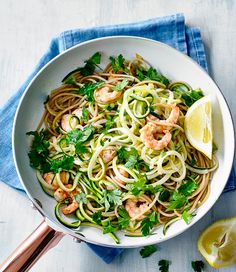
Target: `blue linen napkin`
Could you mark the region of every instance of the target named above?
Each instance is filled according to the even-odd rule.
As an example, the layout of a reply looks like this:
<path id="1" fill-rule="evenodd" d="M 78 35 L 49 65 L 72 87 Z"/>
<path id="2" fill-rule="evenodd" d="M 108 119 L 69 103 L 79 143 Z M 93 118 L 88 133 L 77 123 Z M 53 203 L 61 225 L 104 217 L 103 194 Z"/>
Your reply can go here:
<path id="1" fill-rule="evenodd" d="M 41 59 L 31 74 L 19 89 L 0 110 L 0 170 L 0 181 L 1 181 L 19 190 L 23 190 L 22 186 L 17 176 L 12 156 L 11 135 L 13 120 L 18 103 L 22 94 L 32 79 L 43 66 L 56 56 L 65 50 L 79 43 L 100 37 L 108 36 L 127 35 L 144 37 L 156 40 L 167 44 L 188 55 L 202 66 L 207 71 L 207 65 L 204 47 L 201 37 L 200 29 L 186 26 L 183 13 L 174 15 L 158 18 L 136 23 L 100 27 L 84 29 L 69 30 L 62 33 L 53 39 L 47 51 Z M 107 263 L 110 263 L 123 249 L 101 247 L 96 245 L 88 244 L 93 251 Z M 235 172 L 232 171 L 224 192 L 236 189 L 236 181 Z"/>

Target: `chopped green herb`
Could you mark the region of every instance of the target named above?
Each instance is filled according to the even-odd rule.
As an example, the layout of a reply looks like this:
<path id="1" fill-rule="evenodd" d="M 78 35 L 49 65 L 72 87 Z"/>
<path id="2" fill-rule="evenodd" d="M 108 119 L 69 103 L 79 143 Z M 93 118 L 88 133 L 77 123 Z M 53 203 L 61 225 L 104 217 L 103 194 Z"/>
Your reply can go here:
<path id="1" fill-rule="evenodd" d="M 92 217 L 93 221 L 99 225 L 101 224 L 102 212 L 100 211 L 93 213 Z"/>
<path id="2" fill-rule="evenodd" d="M 63 78 L 62 82 L 65 84 L 75 84 L 76 82 L 74 76 L 75 73 L 80 72 L 80 73 L 82 76 L 86 76 L 90 75 L 94 73 L 96 67 L 100 64 L 101 58 L 101 54 L 98 52 L 97 52 L 87 60 L 83 62 L 85 62 L 85 66 L 83 67 L 76 68 L 76 69 L 72 71 Z"/>
<path id="3" fill-rule="evenodd" d="M 82 143 L 87 141 L 91 139 L 95 132 L 95 128 L 92 126 L 88 126 L 81 130 L 73 130 L 69 132 L 68 133 L 69 140 L 71 143 L 75 143 L 79 142 Z"/>
<path id="4" fill-rule="evenodd" d="M 103 201 L 105 205 L 105 210 L 108 211 L 110 207 L 110 204 L 119 205 L 121 205 L 122 204 L 121 195 L 122 192 L 118 189 L 114 189 L 116 190 L 103 190 Z"/>
<path id="5" fill-rule="evenodd" d="M 112 111 L 113 109 L 109 104 L 106 108 L 107 111 Z"/>
<path id="6" fill-rule="evenodd" d="M 121 147 L 118 151 L 118 158 L 121 163 L 125 163 L 125 166 L 128 168 L 133 168 L 136 164 L 138 162 L 139 154 L 138 156 L 138 151 L 133 147 L 129 150 L 123 147 Z"/>
<path id="7" fill-rule="evenodd" d="M 148 236 L 154 225 L 156 225 L 158 222 L 157 215 L 155 211 L 154 210 L 151 214 L 147 215 L 147 217 L 146 218 L 142 220 L 141 225 L 141 229 L 143 236 Z"/>
<path id="8" fill-rule="evenodd" d="M 47 132 L 46 132 L 42 130 L 38 133 L 37 131 L 30 131 L 25 134 L 34 136 L 29 153 L 28 154 L 30 161 L 30 166 L 41 171 L 45 173 L 50 171 L 50 164 L 48 159 L 49 151 L 48 149 L 50 145 L 48 138 Z"/>
<path id="9" fill-rule="evenodd" d="M 190 211 L 186 210 L 185 210 L 182 215 L 183 220 L 187 223 L 185 224 L 190 224 L 191 220 L 193 217 L 193 215 L 188 212 Z"/>
<path id="10" fill-rule="evenodd" d="M 138 196 L 142 194 L 143 193 L 144 193 L 146 187 L 145 186 L 145 185 L 147 181 L 145 177 L 141 176 L 136 182 L 132 183 L 126 185 L 127 189 L 131 191 L 134 196 Z"/>
<path id="11" fill-rule="evenodd" d="M 105 125 L 105 127 L 102 132 L 103 133 L 105 134 L 109 132 L 107 131 L 112 128 L 112 127 L 115 123 L 115 118 L 117 117 L 113 116 L 115 117 L 112 117 L 109 115 L 106 116 L 107 121 Z"/>
<path id="12" fill-rule="evenodd" d="M 113 71 L 116 73 L 119 72 L 125 68 L 124 64 L 125 60 L 122 54 L 119 55 L 119 56 L 115 58 L 111 56 L 109 59 L 110 59 Z"/>
<path id="13" fill-rule="evenodd" d="M 157 251 L 157 247 L 154 245 L 148 245 L 150 246 L 145 246 L 140 250 L 140 254 L 142 257 L 143 258 L 149 257 L 151 255 L 155 252 Z"/>
<path id="14" fill-rule="evenodd" d="M 160 260 L 158 263 L 159 267 L 159 271 L 164 272 L 169 272 L 169 269 L 170 261 L 166 260 L 162 259 L 164 260 Z"/>
<path id="15" fill-rule="evenodd" d="M 143 68 L 138 67 L 137 69 L 136 67 L 136 76 L 137 76 L 139 80 L 143 81 L 144 80 L 152 80 L 157 81 L 165 85 L 167 85 L 169 84 L 169 80 L 164 76 L 157 72 L 157 70 L 151 67 L 147 70 L 146 70 Z"/>
<path id="16" fill-rule="evenodd" d="M 114 233 L 118 230 L 117 226 L 116 226 L 112 224 L 111 225 L 110 219 L 104 222 L 102 222 L 103 228 L 103 234 L 110 233 Z"/>
<path id="17" fill-rule="evenodd" d="M 180 95 L 182 99 L 184 104 L 189 107 L 193 104 L 198 100 L 203 97 L 203 95 L 201 89 L 197 89 L 193 90 L 189 89 L 185 84 L 179 84 L 176 86 L 172 86 L 174 87 L 170 90 Z"/>
<path id="18" fill-rule="evenodd" d="M 190 177 L 188 177 L 188 181 L 180 186 L 178 190 L 181 193 L 185 196 L 191 196 L 194 191 L 198 188 L 198 184 Z"/>
<path id="19" fill-rule="evenodd" d="M 82 121 L 83 119 L 86 123 L 89 119 L 89 112 L 87 108 L 83 108 L 82 113 Z"/>
<path id="20" fill-rule="evenodd" d="M 128 79 L 124 79 L 123 81 L 117 84 L 117 85 L 112 88 L 113 91 L 120 91 L 124 89 L 128 84 L 129 83 Z"/>
<path id="21" fill-rule="evenodd" d="M 100 81 L 96 83 L 87 83 L 82 86 L 82 87 L 77 90 L 74 91 L 77 92 L 82 95 L 86 95 L 86 98 L 88 102 L 93 102 L 94 100 L 94 91 L 99 87 L 105 83 L 102 81 Z"/>
<path id="22" fill-rule="evenodd" d="M 193 270 L 196 272 L 203 272 L 205 266 L 204 262 L 200 260 L 201 261 L 193 261 L 191 262 Z"/>
<path id="23" fill-rule="evenodd" d="M 74 162 L 74 157 L 72 156 L 66 156 L 64 155 L 61 159 L 57 160 L 55 160 L 51 159 L 50 164 L 50 170 L 55 173 L 57 173 L 61 171 L 62 170 L 71 170 L 73 168 Z"/>
<path id="24" fill-rule="evenodd" d="M 129 226 L 130 218 L 127 211 L 123 208 L 120 208 L 118 211 L 119 216 L 118 219 L 118 224 L 121 229 L 124 229 L 128 227 Z"/>
<path id="25" fill-rule="evenodd" d="M 162 189 L 160 194 L 159 199 L 164 202 L 168 201 L 170 197 L 170 193 L 167 189 L 163 188 L 165 189 Z"/>
<path id="26" fill-rule="evenodd" d="M 80 203 L 87 204 L 87 200 L 86 195 L 84 192 L 82 192 L 80 193 L 75 196 L 75 200 Z"/>
<path id="27" fill-rule="evenodd" d="M 88 150 L 86 146 L 83 145 L 85 144 L 78 142 L 77 142 L 75 146 L 75 150 L 76 154 L 79 154 L 77 155 L 87 153 Z"/>
<path id="28" fill-rule="evenodd" d="M 174 191 L 171 196 L 170 198 L 170 202 L 168 206 L 167 207 L 167 211 L 171 211 L 172 210 L 181 208 L 187 201 L 186 195 L 185 197 L 183 194 L 179 194 L 178 192 Z"/>

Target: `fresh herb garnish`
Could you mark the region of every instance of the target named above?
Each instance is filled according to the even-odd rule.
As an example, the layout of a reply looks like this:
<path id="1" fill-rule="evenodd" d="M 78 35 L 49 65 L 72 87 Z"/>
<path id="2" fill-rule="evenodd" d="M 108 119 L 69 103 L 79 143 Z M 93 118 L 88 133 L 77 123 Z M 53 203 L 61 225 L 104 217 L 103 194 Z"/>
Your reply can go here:
<path id="1" fill-rule="evenodd" d="M 49 150 L 48 149 L 50 145 L 50 144 L 47 138 L 47 132 L 46 132 L 42 130 L 38 133 L 37 131 L 31 131 L 26 133 L 27 135 L 31 135 L 35 137 L 34 138 L 31 145 L 31 148 L 28 154 L 30 161 L 30 166 L 36 169 L 43 171 L 44 173 L 50 171 L 50 164 L 48 160 L 47 159 L 49 154 Z"/>
<path id="2" fill-rule="evenodd" d="M 92 218 L 93 221 L 99 225 L 101 224 L 102 212 L 100 211 L 93 213 Z"/>
<path id="3" fill-rule="evenodd" d="M 157 251 L 157 247 L 154 245 L 148 245 L 150 246 L 145 246 L 140 250 L 140 254 L 142 257 L 143 258 L 149 257 L 151 255 L 155 252 Z"/>
<path id="4" fill-rule="evenodd" d="M 77 90 L 74 91 L 77 92 L 82 95 L 86 95 L 86 100 L 89 102 L 93 102 L 94 100 L 94 91 L 99 87 L 105 83 L 102 81 L 100 81 L 96 83 L 87 83 L 82 86 L 82 87 Z"/>
<path id="5" fill-rule="evenodd" d="M 183 214 L 182 215 L 183 220 L 187 223 L 185 224 L 190 224 L 191 220 L 193 217 L 193 215 L 189 213 L 189 211 L 188 210 L 184 210 Z"/>
<path id="6" fill-rule="evenodd" d="M 178 84 L 177 86 L 173 86 L 171 89 L 171 91 L 176 92 L 174 93 L 179 94 L 182 99 L 184 104 L 189 107 L 193 104 L 198 100 L 203 97 L 203 93 L 202 93 L 201 89 L 197 89 L 193 90 L 189 89 L 185 84 Z"/>
<path id="7" fill-rule="evenodd" d="M 108 211 L 111 205 L 112 204 L 117 205 L 121 205 L 122 203 L 121 196 L 122 192 L 118 189 L 112 190 L 105 190 L 104 188 L 103 193 L 103 202 L 105 206 L 105 211 Z"/>
<path id="8" fill-rule="evenodd" d="M 164 272 L 169 272 L 169 269 L 170 261 L 166 260 L 162 259 L 164 260 L 160 260 L 158 263 L 159 267 L 159 271 Z"/>
<path id="9" fill-rule="evenodd" d="M 67 133 L 70 142 L 72 143 L 76 143 L 78 142 L 83 143 L 91 139 L 95 132 L 95 128 L 92 126 L 88 126 L 81 130 L 73 130 Z"/>
<path id="10" fill-rule="evenodd" d="M 118 158 L 121 163 L 126 164 L 124 165 L 128 168 L 133 168 L 136 164 L 138 162 L 139 154 L 138 156 L 138 151 L 133 147 L 132 146 L 130 150 L 128 150 L 122 146 L 118 151 Z"/>
<path id="11" fill-rule="evenodd" d="M 82 76 L 88 76 L 94 73 L 95 69 L 99 66 L 97 65 L 100 64 L 101 58 L 101 54 L 98 52 L 97 52 L 87 60 L 83 62 L 85 62 L 85 66 L 83 67 L 76 68 L 76 69 L 72 71 L 63 78 L 62 82 L 65 84 L 75 84 L 76 82 L 74 76 L 75 73 L 79 71 Z"/>
<path id="12" fill-rule="evenodd" d="M 115 233 L 118 229 L 118 227 L 111 223 L 110 219 L 104 222 L 102 222 L 103 228 L 103 234 L 110 233 Z"/>
<path id="13" fill-rule="evenodd" d="M 170 197 L 170 193 L 167 189 L 163 188 L 160 193 L 159 198 L 160 200 L 164 202 L 168 201 Z"/>
<path id="14" fill-rule="evenodd" d="M 55 173 L 57 173 L 61 171 L 62 170 L 71 170 L 73 168 L 74 158 L 73 156 L 68 156 L 64 155 L 61 159 L 57 160 L 53 160 L 53 158 L 50 162 L 50 170 Z"/>
<path id="15" fill-rule="evenodd" d="M 192 267 L 195 272 L 203 272 L 205 266 L 204 262 L 200 260 L 201 261 L 192 261 L 191 263 Z"/>
<path id="16" fill-rule="evenodd" d="M 116 116 L 110 117 L 112 116 L 108 115 L 106 117 L 107 123 L 106 121 L 105 127 L 102 131 L 103 134 L 104 132 L 104 134 L 108 133 L 108 130 L 111 129 L 114 124 L 115 124 L 115 120 Z"/>
<path id="17" fill-rule="evenodd" d="M 152 80 L 157 81 L 165 85 L 167 85 L 169 84 L 169 80 L 164 76 L 161 74 L 157 72 L 157 70 L 151 67 L 147 70 L 141 67 L 137 67 L 136 70 L 136 75 L 138 78 L 138 79 L 142 81 L 147 80 Z"/>
<path id="18" fill-rule="evenodd" d="M 147 215 L 147 217 L 142 220 L 141 225 L 141 231 L 143 235 L 144 236 L 148 236 L 154 225 L 156 225 L 158 222 L 157 215 L 155 211 L 154 210 L 151 214 Z"/>
<path id="19" fill-rule="evenodd" d="M 126 186 L 129 191 L 131 191 L 131 192 L 134 196 L 138 196 L 145 192 L 146 187 L 146 183 L 147 181 L 145 177 L 144 176 L 140 176 L 139 179 L 138 179 L 133 183 L 127 184 Z"/>
<path id="20" fill-rule="evenodd" d="M 82 120 L 86 122 L 89 120 L 89 110 L 87 108 L 83 108 L 82 113 Z"/>
<path id="21" fill-rule="evenodd" d="M 180 186 L 178 190 L 178 192 L 182 193 L 185 196 L 191 196 L 194 191 L 198 188 L 198 184 L 195 181 L 195 180 L 190 177 L 187 177 L 188 181 Z"/>
<path id="22" fill-rule="evenodd" d="M 175 209 L 178 209 L 184 206 L 184 205 L 187 201 L 187 200 L 186 196 L 175 191 L 174 191 L 171 196 L 170 198 L 170 202 L 168 206 L 167 207 L 167 211 L 171 211 Z"/>
<path id="23" fill-rule="evenodd" d="M 127 85 L 129 82 L 127 79 L 124 79 L 123 81 L 119 83 L 111 89 L 114 91 L 120 91 L 124 89 Z"/>
<path id="24" fill-rule="evenodd" d="M 129 226 L 130 218 L 127 211 L 123 208 L 120 208 L 118 211 L 119 216 L 118 219 L 118 224 L 120 228 L 120 229 L 124 229 L 128 227 Z"/>
<path id="25" fill-rule="evenodd" d="M 80 203 L 87 204 L 87 200 L 86 195 L 84 192 L 82 192 L 80 193 L 75 196 L 75 200 Z"/>
<path id="26" fill-rule="evenodd" d="M 125 69 L 125 68 L 124 64 L 125 60 L 122 54 L 121 53 L 118 57 L 114 57 L 110 56 L 110 58 L 109 58 L 111 62 L 112 68 L 115 73 L 120 72 L 124 69 Z"/>

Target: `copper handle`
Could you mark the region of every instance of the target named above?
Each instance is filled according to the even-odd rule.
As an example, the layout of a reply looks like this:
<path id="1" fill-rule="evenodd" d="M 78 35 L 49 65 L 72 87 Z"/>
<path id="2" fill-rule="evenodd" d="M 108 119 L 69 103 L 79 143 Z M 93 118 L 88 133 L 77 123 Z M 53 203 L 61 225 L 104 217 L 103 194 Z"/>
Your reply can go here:
<path id="1" fill-rule="evenodd" d="M 57 245 L 59 241 L 60 241 L 64 234 L 51 228 L 44 220 L 37 228 L 34 232 L 30 234 L 30 236 L 26 238 L 26 240 L 21 243 L 15 250 L 0 266 L 0 272 L 22 272 L 27 271 L 36 263 L 39 258 L 51 248 Z"/>

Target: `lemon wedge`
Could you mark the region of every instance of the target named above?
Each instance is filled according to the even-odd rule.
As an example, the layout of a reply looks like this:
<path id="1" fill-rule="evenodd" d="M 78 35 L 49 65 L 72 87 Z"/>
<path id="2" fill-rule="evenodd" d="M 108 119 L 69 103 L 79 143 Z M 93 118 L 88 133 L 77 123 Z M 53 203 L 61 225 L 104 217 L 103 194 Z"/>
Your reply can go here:
<path id="1" fill-rule="evenodd" d="M 230 265 L 236 261 L 236 217 L 232 217 L 230 218 L 224 219 L 217 221 L 208 227 L 201 235 L 197 243 L 199 251 L 211 266 L 217 268 L 225 267 Z"/>
<path id="2" fill-rule="evenodd" d="M 184 125 L 186 136 L 191 145 L 204 154 L 210 159 L 212 158 L 212 112 L 211 105 L 210 96 L 205 96 L 194 103 L 188 110 L 185 116 L 185 121 Z"/>

